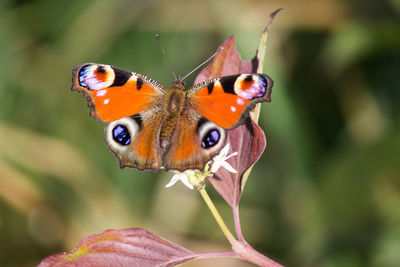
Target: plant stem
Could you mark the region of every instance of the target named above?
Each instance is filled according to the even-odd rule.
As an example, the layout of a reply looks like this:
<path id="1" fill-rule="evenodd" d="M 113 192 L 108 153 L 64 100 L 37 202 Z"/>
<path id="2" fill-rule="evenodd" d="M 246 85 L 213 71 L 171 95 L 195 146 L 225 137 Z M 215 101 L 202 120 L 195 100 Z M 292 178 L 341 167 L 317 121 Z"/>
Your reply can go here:
<path id="1" fill-rule="evenodd" d="M 205 258 L 217 258 L 226 257 L 230 257 L 241 258 L 236 254 L 238 253 L 232 252 L 211 252 L 207 253 L 201 253 L 196 255 L 196 259 Z"/>
<path id="2" fill-rule="evenodd" d="M 279 264 L 257 251 L 247 243 L 243 236 L 241 229 L 238 204 L 233 209 L 234 220 L 235 228 L 239 241 L 239 242 L 242 246 L 241 247 L 233 248 L 235 252 L 237 252 L 238 253 L 240 258 L 244 259 L 260 266 L 277 267 L 281 267 L 283 266 Z"/>
<path id="3" fill-rule="evenodd" d="M 206 203 L 208 207 L 215 219 L 220 228 L 230 243 L 231 243 L 232 247 L 238 243 L 238 242 L 232 234 L 226 225 L 209 196 L 204 187 L 198 189 L 203 199 Z"/>
<path id="4" fill-rule="evenodd" d="M 241 228 L 239 213 L 239 210 L 238 205 L 235 205 L 233 208 L 233 213 L 235 229 L 237 236 L 239 241 L 244 242 L 246 242 L 243 236 Z"/>
<path id="5" fill-rule="evenodd" d="M 225 253 L 219 255 L 218 253 L 214 255 L 211 253 L 206 257 L 221 256 L 228 256 L 237 257 L 242 259 L 253 263 L 263 267 L 283 267 L 283 266 L 275 262 L 264 255 L 260 253 L 250 246 L 244 239 L 241 232 L 240 225 L 238 210 L 237 205 L 234 209 L 235 225 L 239 240 L 240 241 L 236 240 L 226 225 L 209 196 L 204 187 L 199 187 L 198 189 L 200 193 L 220 228 L 232 246 L 233 254 Z"/>
<path id="6" fill-rule="evenodd" d="M 240 247 L 237 249 L 234 248 L 234 251 L 238 254 L 240 258 L 248 261 L 263 267 L 283 267 L 283 265 L 281 265 L 262 254 L 246 243 L 246 244 L 241 243 L 242 247 Z"/>

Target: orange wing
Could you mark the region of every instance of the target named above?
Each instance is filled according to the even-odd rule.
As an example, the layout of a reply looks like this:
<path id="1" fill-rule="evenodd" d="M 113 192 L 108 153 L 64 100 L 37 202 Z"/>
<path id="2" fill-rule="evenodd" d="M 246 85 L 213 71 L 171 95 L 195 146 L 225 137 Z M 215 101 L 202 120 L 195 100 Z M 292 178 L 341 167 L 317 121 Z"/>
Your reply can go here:
<path id="1" fill-rule="evenodd" d="M 203 169 L 206 163 L 219 153 L 226 141 L 226 130 L 205 119 L 200 117 L 191 109 L 184 109 L 178 120 L 172 139 L 171 145 L 165 157 L 165 169 L 169 170 L 172 169 L 183 171 L 189 169 Z"/>
<path id="2" fill-rule="evenodd" d="M 142 170 L 157 170 L 161 167 L 162 161 L 162 157 L 165 152 L 160 146 L 159 134 L 162 116 L 160 111 L 157 107 L 153 107 L 150 112 L 146 112 L 142 114 L 136 114 L 135 116 L 127 117 L 108 123 L 105 129 L 105 140 L 108 148 L 119 160 L 121 168 L 126 167 L 133 167 Z"/>
<path id="3" fill-rule="evenodd" d="M 256 104 L 265 101 L 270 102 L 270 97 L 273 81 L 267 76 L 263 74 L 239 74 L 237 75 L 227 76 L 202 83 L 193 87 L 188 93 L 189 98 L 197 113 L 221 127 L 227 129 L 234 128 L 240 124 Z"/>
<path id="4" fill-rule="evenodd" d="M 142 112 L 152 107 L 159 98 L 163 95 L 165 90 L 163 86 L 147 77 L 139 74 L 108 65 L 89 63 L 77 66 L 73 71 L 73 83 L 72 90 L 76 90 L 82 92 L 86 98 L 91 109 L 91 115 L 98 120 L 105 122 L 113 121 Z"/>

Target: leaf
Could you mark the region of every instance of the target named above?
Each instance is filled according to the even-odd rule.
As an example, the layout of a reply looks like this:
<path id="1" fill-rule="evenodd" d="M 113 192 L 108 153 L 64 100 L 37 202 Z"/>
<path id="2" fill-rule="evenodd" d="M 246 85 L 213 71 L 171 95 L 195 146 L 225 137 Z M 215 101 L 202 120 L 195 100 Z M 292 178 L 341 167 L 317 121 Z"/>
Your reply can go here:
<path id="1" fill-rule="evenodd" d="M 265 28 L 262 32 L 260 36 L 259 43 L 256 56 L 253 60 L 253 66 L 257 68 L 257 73 L 263 73 L 263 69 L 265 57 L 266 47 L 267 42 L 272 23 L 276 15 L 284 9 L 280 8 L 272 12 L 269 16 L 269 20 Z M 256 106 L 250 113 L 251 118 L 257 123 L 258 123 L 259 116 L 261 104 L 257 104 Z M 252 168 L 252 165 L 244 174 L 241 180 L 241 187 L 243 191 L 244 186 L 246 183 Z M 256 66 L 255 62 L 256 60 L 257 64 Z"/>
<path id="2" fill-rule="evenodd" d="M 114 230 L 109 230 L 89 236 L 83 239 L 73 251 L 53 255 L 46 258 L 37 266 L 42 267 L 55 266 L 59 267 L 68 266 L 92 266 L 101 267 L 116 266 L 121 267 L 125 266 L 129 267 L 164 266 L 173 266 L 198 257 L 195 253 L 169 241 L 140 228 L 130 228 L 132 229 Z"/>
<path id="3" fill-rule="evenodd" d="M 255 69 L 257 73 L 263 73 L 264 62 L 265 60 L 266 46 L 272 22 L 276 15 L 283 9 L 279 8 L 270 14 L 269 17 L 270 18 L 264 30 L 261 32 L 259 40 L 259 44 L 255 58 L 253 58 L 252 62 Z M 250 113 L 251 118 L 256 122 L 258 122 L 260 110 L 260 104 L 258 104 Z M 244 183 L 246 182 L 247 178 L 247 177 L 244 178 Z M 248 175 L 245 174 L 245 176 L 248 176 Z M 249 172 L 247 173 L 250 173 L 250 169 Z"/>
<path id="4" fill-rule="evenodd" d="M 238 151 L 238 155 L 227 160 L 238 172 L 234 174 L 223 168 L 220 168 L 214 176 L 208 178 L 208 179 L 217 191 L 225 200 L 229 205 L 233 207 L 238 204 L 244 184 L 242 183 L 243 175 L 260 157 L 266 146 L 266 139 L 263 131 L 251 118 L 247 118 L 244 124 L 234 129 L 229 131 L 227 143 L 228 141 L 231 146 L 231 152 Z"/>
<path id="5" fill-rule="evenodd" d="M 270 18 L 265 28 L 262 32 L 260 36 L 259 42 L 259 46 L 257 52 L 256 58 L 258 59 L 260 63 L 257 69 L 258 74 L 263 72 L 263 68 L 265 57 L 266 46 L 269 34 L 270 29 L 272 24 L 272 22 L 276 15 L 282 10 L 284 9 L 280 8 L 270 14 L 269 17 Z"/>
<path id="6" fill-rule="evenodd" d="M 232 130 L 227 131 L 228 136 L 227 140 L 231 145 L 232 150 L 228 153 L 238 152 L 238 156 L 230 158 L 228 161 L 237 172 L 236 174 L 231 173 L 223 168 L 220 168 L 218 172 L 212 177 L 208 178 L 219 194 L 233 207 L 238 204 L 243 188 L 248 176 L 246 172 L 260 157 L 266 146 L 266 140 L 262 129 L 249 117 L 245 121 L 245 123 Z M 195 80 L 195 84 L 206 80 L 239 73 L 251 73 L 262 72 L 264 62 L 266 43 L 269 31 L 272 21 L 275 16 L 281 9 L 279 9 L 270 14 L 270 19 L 260 36 L 259 45 L 256 55 L 251 61 L 245 61 L 240 59 L 240 55 L 236 48 L 234 36 L 230 37 L 217 49 L 224 48 L 214 59 L 212 63 L 201 71 Z M 259 108 L 258 104 L 251 116 L 258 121 Z"/>
<path id="7" fill-rule="evenodd" d="M 241 73 L 253 73 L 256 69 L 253 70 L 251 61 L 243 61 L 240 59 L 240 55 L 236 48 L 235 37 L 232 35 L 222 44 L 218 47 L 217 51 L 221 48 L 223 48 L 215 57 L 212 63 L 206 67 L 199 73 L 194 82 L 196 84 L 208 80 L 216 78 L 223 76 Z"/>

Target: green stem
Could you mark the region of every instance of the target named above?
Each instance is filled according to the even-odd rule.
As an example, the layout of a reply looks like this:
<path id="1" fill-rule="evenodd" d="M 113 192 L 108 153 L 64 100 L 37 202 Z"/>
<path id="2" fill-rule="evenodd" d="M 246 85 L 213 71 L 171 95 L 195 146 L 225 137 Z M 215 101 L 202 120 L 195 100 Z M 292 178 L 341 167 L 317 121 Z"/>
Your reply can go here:
<path id="1" fill-rule="evenodd" d="M 204 200 L 215 219 L 220 228 L 232 246 L 236 246 L 238 242 L 232 234 L 226 225 L 224 221 L 217 210 L 214 204 L 210 198 L 204 187 L 200 187 L 202 188 L 198 189 L 203 199 Z"/>

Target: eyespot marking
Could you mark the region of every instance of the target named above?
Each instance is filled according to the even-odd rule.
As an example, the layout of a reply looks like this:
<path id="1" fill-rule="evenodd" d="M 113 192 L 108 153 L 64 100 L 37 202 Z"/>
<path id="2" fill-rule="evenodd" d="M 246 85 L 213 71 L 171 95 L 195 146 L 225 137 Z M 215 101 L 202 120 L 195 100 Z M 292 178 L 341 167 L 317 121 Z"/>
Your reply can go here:
<path id="1" fill-rule="evenodd" d="M 78 76 L 79 78 L 79 82 L 80 86 L 84 87 L 88 87 L 87 83 L 85 82 L 85 78 L 87 74 L 89 65 L 82 67 L 80 71 L 79 72 Z"/>
<path id="2" fill-rule="evenodd" d="M 96 70 L 98 73 L 105 73 L 106 72 L 106 68 L 105 70 L 104 66 L 99 65 Z"/>
<path id="3" fill-rule="evenodd" d="M 260 98 L 265 96 L 267 89 L 267 80 L 261 75 L 251 75 L 243 74 L 238 77 L 234 85 L 234 89 L 237 95 L 241 96 L 243 98 L 251 100 L 256 98 Z"/>
<path id="4" fill-rule="evenodd" d="M 131 137 L 130 135 L 127 127 L 123 125 L 119 124 L 112 129 L 112 134 L 113 140 L 121 145 L 125 146 L 130 144 L 131 142 Z"/>
<path id="5" fill-rule="evenodd" d="M 226 139 L 226 133 L 224 129 L 209 121 L 203 118 L 199 120 L 198 124 L 198 128 L 197 130 L 199 134 L 199 138 L 201 147 L 207 149 L 214 147 L 216 147 L 222 142 Z"/>
<path id="6" fill-rule="evenodd" d="M 114 79 L 115 75 L 110 66 L 104 65 L 90 64 L 92 65 L 86 65 L 81 68 L 78 74 L 79 85 L 87 88 L 90 90 L 98 90 L 103 89 L 111 85 Z"/>
<path id="7" fill-rule="evenodd" d="M 109 149 L 116 153 L 118 152 L 121 153 L 129 149 L 129 146 L 133 141 L 135 137 L 139 131 L 139 126 L 135 120 L 131 117 L 127 117 L 108 123 L 105 129 L 105 137 L 106 143 Z"/>
<path id="8" fill-rule="evenodd" d="M 210 148 L 216 145 L 220 139 L 221 135 L 219 131 L 216 129 L 212 129 L 208 131 L 201 142 L 201 146 L 204 148 Z"/>
<path id="9" fill-rule="evenodd" d="M 253 81 L 252 75 L 248 75 L 244 80 L 245 82 L 249 82 Z"/>

